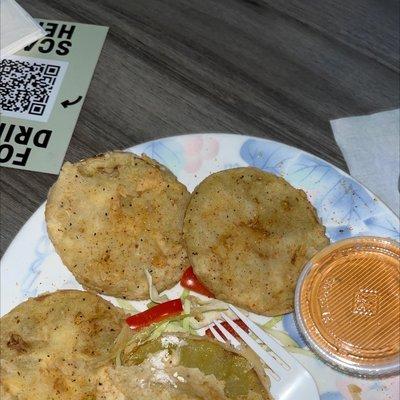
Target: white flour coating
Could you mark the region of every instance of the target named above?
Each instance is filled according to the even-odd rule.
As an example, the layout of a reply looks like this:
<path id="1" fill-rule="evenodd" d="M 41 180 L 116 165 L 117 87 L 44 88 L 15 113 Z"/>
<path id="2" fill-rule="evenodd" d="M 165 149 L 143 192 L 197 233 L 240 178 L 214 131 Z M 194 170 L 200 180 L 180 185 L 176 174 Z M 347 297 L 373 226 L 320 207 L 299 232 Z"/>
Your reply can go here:
<path id="1" fill-rule="evenodd" d="M 188 344 L 184 340 L 172 335 L 170 335 L 161 338 L 161 343 L 163 348 L 167 348 L 169 345 L 182 346 Z"/>
<path id="2" fill-rule="evenodd" d="M 171 384 L 175 387 L 177 387 L 177 386 L 174 381 L 165 371 L 161 370 L 156 370 L 154 373 L 153 378 L 153 382 L 166 384 L 167 383 Z"/>
<path id="3" fill-rule="evenodd" d="M 165 362 L 170 358 L 168 350 L 163 350 L 159 352 L 154 354 L 149 360 L 150 364 L 152 365 L 151 370 L 153 373 L 152 381 L 158 383 L 169 383 L 176 387 L 175 381 L 171 378 L 169 374 L 165 372 Z"/>
<path id="4" fill-rule="evenodd" d="M 183 383 L 184 381 L 185 383 L 185 379 L 181 376 L 177 373 L 179 372 L 175 372 L 173 375 L 177 380 Z"/>
<path id="5" fill-rule="evenodd" d="M 157 369 L 164 369 L 165 366 L 164 363 L 168 358 L 169 357 L 168 350 L 163 350 L 159 352 L 154 354 L 153 356 L 149 358 L 149 361 L 152 366 Z"/>

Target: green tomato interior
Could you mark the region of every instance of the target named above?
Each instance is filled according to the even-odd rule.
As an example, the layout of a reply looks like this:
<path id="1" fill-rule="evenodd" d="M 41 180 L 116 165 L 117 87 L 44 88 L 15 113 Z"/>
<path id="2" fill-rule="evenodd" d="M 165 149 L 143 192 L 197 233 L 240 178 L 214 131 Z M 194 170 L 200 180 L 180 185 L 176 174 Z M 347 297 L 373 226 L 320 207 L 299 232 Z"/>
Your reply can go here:
<path id="1" fill-rule="evenodd" d="M 250 390 L 260 394 L 265 398 L 266 392 L 257 375 L 249 363 L 247 359 L 239 355 L 224 348 L 214 341 L 185 338 L 187 345 L 183 345 L 180 349 L 180 365 L 189 368 L 197 368 L 206 375 L 214 375 L 217 379 L 225 382 L 225 393 L 228 398 L 235 399 L 248 394 Z M 150 355 L 162 350 L 161 338 L 150 341 L 136 348 L 127 358 L 125 363 L 129 365 L 137 365 L 141 363 Z M 168 351 L 173 351 L 175 347 L 171 344 Z"/>

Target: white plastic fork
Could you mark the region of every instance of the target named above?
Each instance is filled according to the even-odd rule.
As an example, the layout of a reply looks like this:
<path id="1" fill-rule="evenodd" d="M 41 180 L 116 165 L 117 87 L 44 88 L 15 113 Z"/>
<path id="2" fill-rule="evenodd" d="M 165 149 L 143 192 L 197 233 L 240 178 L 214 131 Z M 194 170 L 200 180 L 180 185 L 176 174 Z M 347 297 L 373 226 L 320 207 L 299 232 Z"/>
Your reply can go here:
<path id="1" fill-rule="evenodd" d="M 315 381 L 307 370 L 272 337 L 264 331 L 255 323 L 248 318 L 239 310 L 230 304 L 229 309 L 240 318 L 247 326 L 262 342 L 268 346 L 272 353 L 266 351 L 248 334 L 226 315 L 222 313 L 221 316 L 232 328 L 238 335 L 264 362 L 269 367 L 265 371 L 270 378 L 271 384 L 271 393 L 275 400 L 318 400 L 320 399 Z M 209 327 L 215 338 L 221 342 L 225 343 L 227 341 L 236 348 L 242 345 L 231 333 L 229 333 L 219 321 L 215 320 L 214 324 L 219 328 L 219 333 L 215 328 L 212 323 Z"/>

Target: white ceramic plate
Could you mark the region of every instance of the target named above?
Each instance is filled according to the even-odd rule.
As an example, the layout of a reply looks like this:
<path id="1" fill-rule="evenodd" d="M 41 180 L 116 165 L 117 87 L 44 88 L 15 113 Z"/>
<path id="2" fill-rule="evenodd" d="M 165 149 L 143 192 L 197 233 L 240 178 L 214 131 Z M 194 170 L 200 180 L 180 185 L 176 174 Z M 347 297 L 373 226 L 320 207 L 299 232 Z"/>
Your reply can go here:
<path id="1" fill-rule="evenodd" d="M 331 241 L 359 235 L 374 235 L 388 237 L 399 240 L 398 219 L 388 208 L 365 188 L 349 176 L 330 164 L 310 154 L 276 142 L 247 136 L 224 134 L 198 134 L 166 138 L 131 147 L 129 151 L 139 154 L 145 153 L 170 168 L 190 191 L 203 179 L 211 173 L 228 168 L 251 165 L 282 176 L 294 186 L 305 190 L 311 202 L 317 209 Z M 48 238 L 44 218 L 44 204 L 33 215 L 20 231 L 1 260 L 1 316 L 26 299 L 47 291 L 70 288 L 82 289 L 60 260 Z M 316 380 L 322 400 L 376 400 L 380 399 L 395 400 L 399 398 L 399 376 L 377 380 L 365 380 L 347 376 L 335 371 L 315 357 L 306 347 L 295 326 L 292 314 L 270 320 L 270 330 L 305 366 Z M 167 292 L 171 298 L 182 290 L 178 286 Z M 131 302 L 136 308 L 142 309 L 145 303 Z M 267 321 L 269 318 L 259 317 L 257 321 Z M 116 304 L 123 305 L 119 300 L 110 299 Z M 353 394 L 359 391 L 359 397 Z"/>

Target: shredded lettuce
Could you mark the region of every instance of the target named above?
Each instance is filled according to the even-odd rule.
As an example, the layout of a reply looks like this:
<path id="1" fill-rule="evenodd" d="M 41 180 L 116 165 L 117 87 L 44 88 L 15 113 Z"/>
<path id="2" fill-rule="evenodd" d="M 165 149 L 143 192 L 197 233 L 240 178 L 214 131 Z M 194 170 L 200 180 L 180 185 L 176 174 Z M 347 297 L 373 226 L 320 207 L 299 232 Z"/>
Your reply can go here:
<path id="1" fill-rule="evenodd" d="M 188 333 L 188 330 L 183 328 L 183 322 L 179 321 L 171 321 L 167 326 L 165 329 L 165 332 L 171 333 L 175 332 L 176 333 Z"/>
<path id="2" fill-rule="evenodd" d="M 288 347 L 286 346 L 295 347 L 299 347 L 297 343 L 285 332 L 279 330 L 273 329 L 267 329 L 265 331 L 280 342 L 283 346 Z"/>
<path id="3" fill-rule="evenodd" d="M 230 318 L 235 319 L 236 317 L 229 309 L 226 303 L 216 299 L 211 299 L 204 300 L 196 296 L 191 295 L 191 291 L 185 288 L 180 297 L 183 304 L 183 314 L 166 319 L 142 329 L 138 332 L 134 332 L 128 341 L 125 340 L 124 352 L 129 352 L 129 350 L 147 342 L 156 339 L 166 332 L 186 333 L 191 334 L 198 335 L 200 330 L 209 326 L 216 319 L 220 319 L 221 312 L 225 312 Z M 275 338 L 288 350 L 292 352 L 310 355 L 309 350 L 300 348 L 296 342 L 284 331 L 273 329 L 282 319 L 281 315 L 270 319 L 264 324 L 260 324 L 261 328 Z M 147 303 L 147 309 L 169 300 L 166 295 L 160 296 L 156 288 L 153 284 L 152 277 L 149 271 L 145 270 L 146 279 L 148 283 L 150 299 L 151 301 Z M 138 312 L 129 301 L 118 299 L 117 301 L 120 306 L 130 313 L 136 313 Z M 121 355 L 122 350 L 117 351 L 115 361 L 117 365 L 121 365 Z M 248 312 L 243 311 L 247 316 Z M 121 345 L 117 346 L 122 349 Z"/>
<path id="4" fill-rule="evenodd" d="M 224 311 L 233 318 L 236 318 L 229 310 L 227 304 L 219 300 L 213 299 L 203 300 L 196 296 L 191 295 L 190 290 L 184 289 L 180 297 L 183 304 L 183 318 L 179 318 L 178 321 L 171 319 L 165 325 L 162 320 L 160 327 L 160 330 L 169 331 L 170 333 L 172 328 L 178 329 L 180 332 L 184 332 L 192 334 L 197 334 L 196 330 L 198 330 L 207 326 L 215 319 L 219 318 L 220 312 Z M 145 269 L 145 273 L 149 288 L 149 293 L 151 301 L 146 305 L 147 309 L 151 308 L 160 303 L 163 303 L 169 299 L 166 295 L 160 296 L 152 281 L 151 273 Z"/>
<path id="5" fill-rule="evenodd" d="M 165 295 L 160 296 L 155 286 L 154 286 L 152 281 L 152 277 L 150 273 L 146 268 L 144 271 L 145 273 L 149 289 L 149 296 L 152 302 L 155 303 L 162 303 L 169 300 L 167 296 Z"/>
<path id="6" fill-rule="evenodd" d="M 152 301 L 151 301 L 146 304 L 146 308 L 149 309 L 157 305 L 159 303 L 156 303 Z"/>
<path id="7" fill-rule="evenodd" d="M 182 301 L 182 302 L 190 296 L 190 290 L 186 289 L 184 289 L 180 297 Z"/>
<path id="8" fill-rule="evenodd" d="M 272 318 L 260 327 L 265 331 L 279 341 L 281 345 L 283 345 L 289 352 L 302 354 L 308 356 L 312 356 L 312 352 L 306 348 L 301 348 L 287 333 L 280 330 L 272 329 L 282 320 L 282 316 L 278 316 Z"/>
<path id="9" fill-rule="evenodd" d="M 187 298 L 186 298 L 183 303 L 183 310 L 185 317 L 182 322 L 182 327 L 185 331 L 190 332 L 190 320 L 191 304 L 190 300 Z"/>
<path id="10" fill-rule="evenodd" d="M 275 316 L 277 317 L 273 317 L 264 324 L 262 326 L 263 329 L 266 330 L 270 329 L 274 327 L 282 320 L 282 316 Z"/>
<path id="11" fill-rule="evenodd" d="M 183 311 L 185 315 L 186 315 L 190 314 L 191 310 L 191 303 L 189 299 L 185 299 L 183 303 Z"/>
<path id="12" fill-rule="evenodd" d="M 171 321 L 167 321 L 162 323 L 159 326 L 153 330 L 148 339 L 148 341 L 151 341 L 156 339 L 162 335 L 170 322 Z"/>
<path id="13" fill-rule="evenodd" d="M 128 300 L 120 299 L 116 299 L 116 301 L 119 307 L 126 311 L 130 314 L 135 314 L 139 312 Z"/>
<path id="14" fill-rule="evenodd" d="M 289 352 L 294 353 L 296 353 L 311 357 L 314 355 L 308 348 L 302 348 L 298 347 L 286 346 L 286 348 Z"/>

